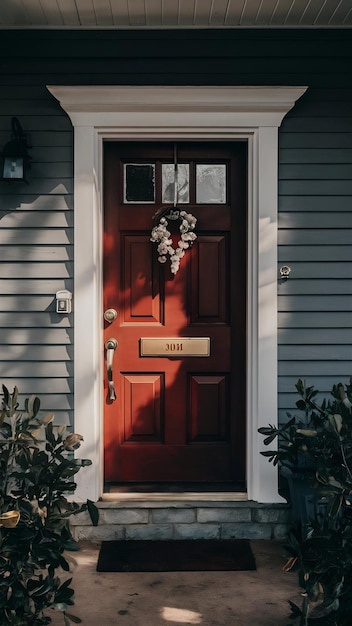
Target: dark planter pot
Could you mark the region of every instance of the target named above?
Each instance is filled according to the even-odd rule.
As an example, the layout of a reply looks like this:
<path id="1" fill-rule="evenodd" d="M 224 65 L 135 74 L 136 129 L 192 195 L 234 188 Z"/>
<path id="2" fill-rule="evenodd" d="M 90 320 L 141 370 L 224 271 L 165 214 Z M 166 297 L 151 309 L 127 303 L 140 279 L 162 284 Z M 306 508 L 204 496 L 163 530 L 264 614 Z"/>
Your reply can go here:
<path id="1" fill-rule="evenodd" d="M 305 526 L 310 524 L 312 520 L 322 518 L 327 515 L 328 499 L 320 495 L 317 489 L 314 485 L 314 477 L 315 473 L 313 469 L 299 467 L 296 472 L 287 467 L 281 468 L 282 475 L 286 478 L 289 489 L 289 503 L 291 506 L 291 511 L 290 515 L 292 523 L 299 522 Z"/>
<path id="2" fill-rule="evenodd" d="M 328 499 L 317 495 L 317 490 L 303 481 L 300 477 L 294 477 L 288 478 L 291 509 L 291 518 L 292 522 L 298 521 L 303 525 L 309 525 L 312 520 L 325 517 L 327 515 Z"/>

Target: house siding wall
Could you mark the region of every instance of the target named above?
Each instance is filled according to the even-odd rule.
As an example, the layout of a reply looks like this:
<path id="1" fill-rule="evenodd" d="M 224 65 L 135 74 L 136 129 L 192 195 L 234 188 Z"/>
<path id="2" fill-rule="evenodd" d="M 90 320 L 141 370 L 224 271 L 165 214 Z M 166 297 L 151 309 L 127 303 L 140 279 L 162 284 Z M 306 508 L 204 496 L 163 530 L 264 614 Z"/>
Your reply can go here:
<path id="1" fill-rule="evenodd" d="M 295 383 L 299 377 L 316 386 L 324 396 L 329 395 L 333 385 L 340 381 L 347 383 L 351 374 L 352 312 L 352 212 L 351 207 L 352 185 L 352 93 L 350 88 L 309 90 L 282 124 L 279 141 L 279 265 L 289 265 L 292 271 L 288 280 L 278 281 L 279 303 L 279 408 L 281 422 L 287 418 L 287 410 L 291 410 L 297 399 Z"/>
<path id="2" fill-rule="evenodd" d="M 0 148 L 10 139 L 11 116 L 16 116 L 30 138 L 32 163 L 29 185 L 0 183 L 0 242 L 1 246 L 0 303 L 0 381 L 10 387 L 17 383 L 22 394 L 37 393 L 44 409 L 56 411 L 57 421 L 73 423 L 73 317 L 55 314 L 55 292 L 63 287 L 73 291 L 73 135 L 70 120 L 46 89 L 46 84 L 211 85 L 308 85 L 309 89 L 285 119 L 280 130 L 279 197 L 279 265 L 288 264 L 293 271 L 286 282 L 278 281 L 279 307 L 279 411 L 282 420 L 295 403 L 294 383 L 300 375 L 326 392 L 338 378 L 345 381 L 350 373 L 351 339 L 351 256 L 352 132 L 351 31 L 264 30 L 182 31 L 29 31 L 1 31 L 0 44 Z"/>
<path id="3" fill-rule="evenodd" d="M 58 423 L 73 423 L 73 316 L 56 315 L 55 293 L 61 289 L 73 290 L 73 199 L 72 130 L 70 122 L 58 109 L 44 86 L 21 85 L 21 77 L 17 86 L 6 85 L 2 76 L 0 91 L 0 148 L 10 139 L 12 115 L 17 117 L 28 136 L 31 147 L 29 153 L 32 159 L 28 185 L 15 183 L 0 183 L 0 244 L 1 248 L 0 285 L 0 381 L 10 389 L 18 385 L 22 399 L 32 393 L 40 396 L 42 409 L 54 411 Z"/>

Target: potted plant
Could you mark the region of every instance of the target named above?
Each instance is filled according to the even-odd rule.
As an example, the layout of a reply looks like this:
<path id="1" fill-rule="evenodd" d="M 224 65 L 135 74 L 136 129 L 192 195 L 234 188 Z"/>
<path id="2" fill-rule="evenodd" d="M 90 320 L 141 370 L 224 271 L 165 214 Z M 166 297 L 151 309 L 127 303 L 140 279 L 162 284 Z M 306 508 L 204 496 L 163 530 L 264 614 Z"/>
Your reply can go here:
<path id="1" fill-rule="evenodd" d="M 263 445 L 270 445 L 276 439 L 279 446 L 275 450 L 261 451 L 262 455 L 267 457 L 269 461 L 278 466 L 282 479 L 283 493 L 291 506 L 291 516 L 293 521 L 298 520 L 304 524 L 308 524 L 311 517 L 316 515 L 318 508 L 318 500 L 323 507 L 322 493 L 319 488 L 323 485 L 319 480 L 319 467 L 323 474 L 326 470 L 326 463 L 329 465 L 331 443 L 336 444 L 333 436 L 334 431 L 329 416 L 337 413 L 331 406 L 331 401 L 324 400 L 320 407 L 316 399 L 320 392 L 313 387 L 307 387 L 300 378 L 296 384 L 296 389 L 301 397 L 296 403 L 299 413 L 293 416 L 288 412 L 288 421 L 279 427 L 271 426 L 260 428 L 259 432 L 265 436 Z M 338 395 L 341 387 L 335 387 L 333 391 L 335 402 L 338 402 Z M 327 437 L 330 441 L 330 446 L 325 447 Z M 321 446 L 324 450 L 324 459 L 321 454 Z M 286 483 L 289 489 L 289 496 L 285 488 Z"/>
<path id="2" fill-rule="evenodd" d="M 291 619 L 299 619 L 300 626 L 315 624 L 330 626 L 350 626 L 352 620 L 352 386 L 339 384 L 333 386 L 330 399 L 318 403 L 317 398 L 319 391 L 312 387 L 308 387 L 299 379 L 295 386 L 301 397 L 296 404 L 301 413 L 294 416 L 290 415 L 287 423 L 277 429 L 271 425 L 258 431 L 265 436 L 264 443 L 268 445 L 278 439 L 278 450 L 263 452 L 279 469 L 286 478 L 291 479 L 290 500 L 294 501 L 295 482 L 299 481 L 309 493 L 311 507 L 302 518 L 297 515 L 289 535 L 287 548 L 291 557 L 298 563 L 299 581 L 304 590 L 302 607 L 291 603 Z"/>
<path id="3" fill-rule="evenodd" d="M 32 396 L 26 400 L 24 411 L 19 411 L 17 386 L 11 394 L 3 385 L 2 410 L 0 414 L 0 624 L 15 626 L 39 626 L 51 623 L 50 611 L 61 611 L 66 626 L 72 621 L 78 623 L 80 619 L 70 614 L 69 607 L 74 604 L 70 578 L 62 582 L 57 572 L 58 568 L 69 573 L 69 564 L 65 556 L 65 550 L 76 550 L 80 548 L 73 539 L 69 524 L 70 516 L 88 508 L 93 524 L 98 524 L 98 511 L 91 501 L 79 505 L 66 498 L 75 491 L 74 475 L 83 467 L 90 465 L 92 461 L 73 458 L 72 451 L 79 447 L 82 437 L 74 433 L 68 433 L 66 427 L 53 427 L 53 413 L 39 418 L 40 401 L 38 397 Z"/>

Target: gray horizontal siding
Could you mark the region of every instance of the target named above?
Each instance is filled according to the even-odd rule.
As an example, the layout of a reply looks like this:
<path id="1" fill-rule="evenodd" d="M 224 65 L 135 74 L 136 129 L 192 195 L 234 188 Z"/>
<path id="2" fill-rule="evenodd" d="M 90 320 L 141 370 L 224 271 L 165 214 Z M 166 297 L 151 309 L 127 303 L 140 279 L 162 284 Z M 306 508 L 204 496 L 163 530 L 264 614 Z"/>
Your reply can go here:
<path id="1" fill-rule="evenodd" d="M 292 246 L 286 245 L 280 246 L 281 258 L 284 258 L 288 261 L 307 262 L 311 261 L 340 262 L 352 262 L 352 250 L 351 245 L 315 245 L 313 241 L 312 244 Z"/>
<path id="2" fill-rule="evenodd" d="M 35 145 L 34 142 L 33 129 L 30 123 L 28 128 L 24 126 L 23 117 L 18 113 L 17 100 L 15 107 L 9 115 L 4 118 L 3 126 L 0 129 L 0 139 L 2 145 L 9 140 L 9 120 L 14 115 L 19 117 L 24 130 L 28 135 L 29 142 L 32 147 L 30 153 L 33 160 L 36 155 L 43 159 L 50 149 L 50 160 L 55 159 L 58 161 L 60 160 L 60 154 L 63 154 L 62 147 L 71 152 L 72 146 L 72 131 L 68 126 L 66 131 L 59 131 L 49 128 L 42 130 L 35 129 Z M 21 87 L 24 94 L 32 89 L 32 85 L 29 87 Z M 11 94 L 14 88 L 11 85 Z M 55 157 L 56 147 L 58 151 Z M 52 150 L 53 146 L 55 146 L 55 151 Z M 49 117 L 47 116 L 47 122 L 49 122 Z M 29 123 L 29 118 L 26 123 Z M 44 89 L 42 85 L 41 89 Z M 63 161 L 65 159 L 61 157 Z"/>
<path id="3" fill-rule="evenodd" d="M 323 296 L 317 295 L 304 295 L 284 296 L 280 294 L 279 305 L 279 311 L 295 312 L 296 311 L 313 311 L 311 312 L 334 311 L 348 312 L 352 311 L 352 296 L 338 295 L 334 298 L 329 294 Z M 346 325 L 352 324 L 352 319 L 350 320 L 346 314 Z"/>
<path id="4" fill-rule="evenodd" d="M 298 295 L 343 295 L 352 294 L 352 281 L 344 279 L 338 276 L 335 280 L 329 279 L 324 276 L 322 278 L 308 279 L 291 279 L 288 284 L 281 284 L 280 289 L 280 295 L 284 297 L 285 295 L 292 296 L 293 294 Z M 294 270 L 297 274 L 297 265 L 295 265 Z M 350 268 L 350 269 L 352 273 L 352 268 Z"/>
<path id="5" fill-rule="evenodd" d="M 137 31 L 93 31 L 85 32 L 67 31 L 63 32 L 47 31 L 2 31 L 0 39 L 0 51 L 3 94 L 10 111 L 11 98 L 5 87 L 12 87 L 17 90 L 19 85 L 35 88 L 34 92 L 42 109 L 46 112 L 46 101 L 39 89 L 42 84 L 161 84 L 219 85 L 224 84 L 255 85 L 310 85 L 321 89 L 326 86 L 351 88 L 351 44 L 349 31 L 333 30 L 323 31 L 259 29 L 211 30 L 171 30 Z M 16 97 L 22 102 L 26 98 L 16 90 Z M 315 118 L 312 107 L 306 114 Z M 33 105 L 33 99 L 29 95 L 28 104 Z"/>
<path id="6" fill-rule="evenodd" d="M 2 247 L 7 245 L 12 246 L 16 245 L 21 246 L 24 244 L 34 244 L 37 246 L 45 244 L 54 244 L 55 246 L 61 244 L 71 244 L 73 235 L 72 229 L 51 228 L 45 224 L 45 214 L 43 214 L 42 227 L 41 229 L 37 229 L 29 228 L 3 229 L 1 234 L 0 241 L 1 248 Z M 47 226 L 43 234 L 43 226 Z M 29 220 L 29 216 L 27 216 L 27 220 Z"/>
<path id="7" fill-rule="evenodd" d="M 19 384 L 19 377 L 28 378 L 63 378 L 68 379 L 73 376 L 73 366 L 71 362 L 66 362 L 62 361 L 58 362 L 35 361 L 35 367 L 33 364 L 33 358 L 32 361 L 25 361 L 20 363 L 16 361 L 8 361 L 1 364 L 1 379 L 6 377 L 15 379 L 18 387 L 21 391 L 21 387 Z M 36 393 L 34 388 L 32 393 Z M 50 387 L 47 391 L 50 392 Z"/>
<path id="8" fill-rule="evenodd" d="M 325 376 L 323 372 L 321 375 L 315 376 L 315 380 L 314 380 L 316 388 L 320 390 L 327 398 L 330 396 L 333 385 L 336 384 L 337 381 L 345 384 L 349 383 L 349 376 L 344 375 L 342 376 L 337 373 L 337 378 L 334 376 L 326 375 Z M 295 390 L 295 386 L 297 379 L 293 377 L 288 375 L 289 376 L 282 376 L 280 380 L 280 385 L 282 394 L 291 394 Z M 293 406 L 297 400 L 297 396 L 294 397 L 294 402 L 289 403 Z M 351 372 L 352 375 L 352 369 Z"/>
<path id="9" fill-rule="evenodd" d="M 73 318 L 56 314 L 55 294 L 60 289 L 73 290 L 73 197 L 72 131 L 70 122 L 50 96 L 44 85 L 24 88 L 20 83 L 13 89 L 4 88 L 3 83 L 0 89 L 0 146 L 9 141 L 11 117 L 16 115 L 29 138 L 31 162 L 28 185 L 0 183 L 0 244 L 1 262 L 0 287 L 0 382 L 12 390 L 16 384 L 20 392 L 20 405 L 30 393 L 40 396 L 42 410 L 54 412 L 56 423 L 73 424 Z"/>
<path id="10" fill-rule="evenodd" d="M 11 296 L 2 296 L 0 299 L 0 311 L 7 311 L 11 312 L 19 309 L 23 313 L 27 312 L 44 311 L 55 313 L 55 298 L 51 295 L 15 295 Z"/>
<path id="11" fill-rule="evenodd" d="M 278 281 L 279 418 L 284 422 L 287 418 L 287 411 L 292 411 L 298 398 L 294 385 L 299 377 L 322 391 L 320 398 L 329 396 L 333 384 L 340 382 L 347 383 L 352 372 L 352 154 L 351 93 L 343 90 L 310 90 L 284 120 L 280 133 L 279 198 L 279 266 L 289 264 L 292 271 L 288 281 Z"/>
<path id="12" fill-rule="evenodd" d="M 279 359 L 283 361 L 298 361 L 307 360 L 320 362 L 332 359 L 335 361 L 346 361 L 352 357 L 352 350 L 350 344 L 338 345 L 330 346 L 332 345 L 323 343 L 323 345 L 312 344 L 302 345 L 279 345 Z"/>
<path id="13" fill-rule="evenodd" d="M 293 30 L 278 31 L 242 29 L 234 33 L 223 29 L 210 33 L 200 30 L 187 31 L 173 30 L 148 32 L 135 30 L 105 31 L 103 38 L 100 31 L 81 31 L 77 37 L 77 32 L 61 31 L 37 31 L 36 36 L 22 30 L 23 46 L 31 42 L 30 54 L 35 58 L 50 54 L 51 58 L 65 59 L 80 58 L 101 58 L 104 62 L 106 57 L 115 58 L 134 58 L 138 60 L 142 43 L 148 56 L 160 57 L 160 44 L 165 41 L 170 44 L 164 54 L 174 58 L 187 59 L 201 53 L 203 58 L 217 58 L 221 60 L 224 55 L 238 59 L 257 59 L 261 51 L 263 56 L 273 58 L 279 57 L 301 59 L 304 64 L 309 57 L 313 58 L 317 57 L 343 59 L 351 54 L 349 33 L 337 29 L 332 36 L 326 37 L 325 32 L 313 31 L 307 36 L 307 31 Z M 24 49 L 18 46 L 11 50 L 11 57 L 22 59 Z M 11 37 L 10 33 L 4 41 L 4 46 Z"/>
<path id="14" fill-rule="evenodd" d="M 70 179 L 57 179 L 53 177 L 46 179 L 40 177 L 40 173 L 38 173 L 36 179 L 35 177 L 31 178 L 31 192 L 35 194 L 51 194 L 55 195 L 60 194 L 73 194 L 73 181 Z M 4 201 L 0 208 L 1 209 L 7 206 L 6 200 L 8 197 L 8 202 L 11 202 L 13 198 L 13 193 L 10 188 L 6 188 L 3 193 Z"/>
<path id="15" fill-rule="evenodd" d="M 350 149 L 351 141 L 351 131 L 345 133 L 343 132 L 326 132 L 326 128 L 325 131 L 313 133 L 309 131 L 305 132 L 302 131 L 288 132 L 280 137 L 280 145 L 282 149 L 300 149 L 304 148 L 309 149 L 319 149 L 323 150 L 332 149 Z"/>
<path id="16" fill-rule="evenodd" d="M 351 160 L 351 154 L 348 162 L 344 163 L 321 163 L 319 160 L 318 163 L 300 163 L 292 162 L 288 164 L 282 164 L 281 169 L 281 180 L 311 180 L 317 181 L 326 180 L 341 181 L 345 180 L 350 181 L 352 171 Z M 328 153 L 325 158 L 328 158 Z"/>
<path id="17" fill-rule="evenodd" d="M 335 103 L 331 103 L 330 115 L 318 116 L 305 116 L 299 115 L 291 117 L 287 117 L 284 122 L 284 131 L 290 133 L 301 132 L 318 133 L 326 133 L 327 129 L 330 133 L 352 133 L 352 122 L 351 111 L 346 114 L 341 113 Z"/>
<path id="18" fill-rule="evenodd" d="M 43 262 L 73 260 L 73 252 L 72 247 L 62 246 L 47 246 L 38 244 L 32 246 L 18 245 L 15 240 L 13 245 L 3 245 L 2 250 L 3 258 L 10 262 L 13 261 L 27 262 L 34 261 Z M 16 240 L 21 239 L 20 235 L 14 238 Z M 39 239 L 43 235 L 42 231 Z M 48 232 L 48 238 L 49 236 L 49 230 Z"/>
<path id="19" fill-rule="evenodd" d="M 314 229 L 315 232 L 319 229 L 332 229 L 337 228 L 336 232 L 341 235 L 342 229 L 350 229 L 352 226 L 352 213 L 350 212 L 336 211 L 336 210 L 328 212 L 322 213 L 318 211 L 314 212 L 305 211 L 293 212 L 290 213 L 280 212 L 279 217 L 279 229 L 280 227 L 279 237 L 284 237 L 284 228 L 296 229 L 300 229 L 299 233 L 303 233 L 308 229 Z M 351 164 L 352 162 L 352 151 L 351 153 Z"/>
<path id="20" fill-rule="evenodd" d="M 290 229 L 290 232 L 286 229 L 281 229 L 279 235 L 279 244 L 283 246 L 288 245 L 308 245 L 333 246 L 337 245 L 340 247 L 346 245 L 351 245 L 351 230 L 347 228 L 329 228 L 331 229 L 311 228 L 302 229 Z"/>
<path id="21" fill-rule="evenodd" d="M 320 180 L 316 179 L 306 180 L 295 178 L 297 179 L 290 180 L 284 179 L 279 181 L 279 191 L 280 195 L 293 195 L 298 196 L 302 195 L 327 196 L 334 197 L 337 195 L 346 195 L 351 196 L 352 192 L 352 181 L 350 180 L 333 179 L 327 180 Z"/>
<path id="22" fill-rule="evenodd" d="M 336 362 L 332 357 L 328 360 L 318 362 L 314 359 L 308 360 L 284 361 L 280 362 L 280 370 L 279 383 L 284 376 L 290 376 L 295 382 L 300 378 L 305 379 L 307 384 L 317 386 L 316 380 L 317 380 L 322 376 L 328 376 L 335 381 L 335 383 L 342 381 L 347 383 L 351 370 L 352 372 L 351 359 L 343 361 L 337 360 Z M 282 391 L 280 386 L 280 396 Z M 296 374 L 298 370 L 300 373 Z M 292 388 L 294 392 L 294 385 Z"/>
<path id="23" fill-rule="evenodd" d="M 344 311 L 314 311 L 313 315 L 311 311 L 295 311 L 294 313 L 291 311 L 279 313 L 278 318 L 279 328 L 318 328 L 322 329 L 335 328 L 342 328 L 351 327 L 351 314 Z M 324 330 L 321 333 L 322 342 L 323 342 Z"/>
<path id="24" fill-rule="evenodd" d="M 323 196 L 325 195 L 314 194 L 310 196 L 304 195 L 299 195 L 299 202 L 297 195 L 293 194 L 291 195 L 280 196 L 280 206 L 283 211 L 299 211 L 297 212 L 308 211 L 312 212 L 316 211 L 320 213 L 325 212 L 332 212 L 332 200 L 329 195 Z M 333 212 L 346 211 L 350 210 L 350 205 L 351 199 L 350 195 L 338 195 L 333 197 Z"/>
<path id="25" fill-rule="evenodd" d="M 16 344 L 28 346 L 32 345 L 36 346 L 41 344 L 47 348 L 51 345 L 58 345 L 62 347 L 66 345 L 71 346 L 73 335 L 73 328 L 59 328 L 53 327 L 44 329 L 40 328 L 31 328 L 30 332 L 25 328 L 18 327 L 14 328 L 6 328 L 6 334 L 7 344 L 10 344 L 11 348 Z M 3 354 L 5 359 L 5 349 L 3 345 L 4 354 Z"/>
<path id="26" fill-rule="evenodd" d="M 72 407 L 69 402 L 69 394 L 57 394 L 51 393 L 50 383 L 47 389 L 47 393 L 41 393 L 39 397 L 41 402 L 41 409 L 47 411 L 54 412 L 57 417 L 62 417 L 65 413 L 68 414 L 68 412 L 72 411 Z M 24 394 L 19 394 L 19 402 L 20 406 L 23 406 L 25 400 L 28 395 Z M 37 395 L 36 391 L 33 395 Z M 32 395 L 32 392 L 29 393 Z"/>
<path id="27" fill-rule="evenodd" d="M 0 349 L 2 356 L 3 363 L 7 361 L 17 360 L 22 362 L 25 361 L 33 361 L 34 356 L 37 361 L 46 362 L 51 361 L 55 362 L 60 361 L 72 361 L 73 351 L 72 346 L 64 345 L 37 345 L 28 343 L 25 346 L 21 345 L 14 345 L 0 346 Z"/>
<path id="28" fill-rule="evenodd" d="M 36 395 L 40 394 L 40 398 L 44 394 L 48 395 L 48 392 L 55 394 L 70 394 L 73 390 L 73 378 L 40 378 L 36 377 L 30 378 L 30 377 L 22 380 L 21 385 L 21 390 L 22 394 L 31 395 L 34 389 Z M 17 384 L 17 379 L 4 377 L 2 377 L 2 382 L 8 389 L 12 390 Z"/>
<path id="29" fill-rule="evenodd" d="M 73 210 L 73 197 L 69 194 L 53 194 L 49 195 L 43 194 L 39 196 L 32 192 L 32 186 L 30 186 L 31 194 L 24 188 L 20 191 L 17 185 L 15 185 L 10 189 L 5 185 L 3 183 L 1 190 L 1 200 L 0 209 L 2 216 L 5 216 L 9 210 L 30 211 L 44 210 L 49 211 L 57 211 Z M 8 133 L 5 142 L 9 139 Z"/>
<path id="30" fill-rule="evenodd" d="M 39 229 L 43 227 L 44 224 L 47 229 L 54 228 L 72 228 L 73 224 L 73 213 L 68 211 L 48 211 L 44 210 L 38 211 L 33 210 L 29 211 L 17 210 L 16 212 L 8 213 L 5 210 L 1 219 L 1 227 L 3 231 L 6 229 L 16 229 L 16 232 L 20 232 L 19 229 L 25 229 L 29 237 L 30 229 Z M 60 243 L 63 243 L 72 242 L 72 231 L 66 230 L 66 239 Z M 6 233 L 2 232 L 1 236 L 6 244 Z M 59 243 L 58 241 L 52 241 L 49 243 Z M 39 231 L 37 236 L 41 236 Z M 53 231 L 55 234 L 57 231 Z"/>
<path id="31" fill-rule="evenodd" d="M 302 164 L 312 164 L 315 168 L 317 174 L 319 174 L 321 165 L 322 164 L 348 164 L 349 172 L 350 173 L 352 158 L 352 149 L 348 148 L 331 148 L 327 149 L 321 148 L 306 148 L 303 152 L 301 148 L 290 147 L 284 148 L 282 147 L 280 151 L 280 160 L 283 169 L 283 164 L 298 164 L 298 167 L 302 168 Z M 304 175 L 306 170 L 302 169 Z"/>
<path id="32" fill-rule="evenodd" d="M 201 53 L 194 49 L 192 56 L 188 57 L 186 62 L 181 65 L 179 57 L 175 58 L 167 54 L 171 44 L 162 55 L 155 51 L 152 57 L 147 55 L 137 58 L 119 58 L 119 73 L 120 77 L 151 75 L 162 72 L 166 76 L 167 69 L 174 79 L 178 76 L 194 76 L 199 73 L 204 78 L 207 74 L 225 77 L 234 71 L 233 60 L 231 56 L 222 59 L 220 64 L 218 58 L 208 57 L 205 64 Z M 299 61 L 294 58 L 290 59 L 284 56 L 277 58 L 269 71 L 268 66 L 271 58 L 258 55 L 254 64 L 252 58 L 242 58 L 241 63 L 237 65 L 237 77 L 245 77 L 246 85 L 251 75 L 257 82 L 259 76 L 265 74 L 270 77 L 281 75 L 285 72 L 288 80 L 295 81 L 302 72 L 309 73 L 317 72 L 317 78 L 323 79 L 325 73 L 338 80 L 347 71 L 346 58 L 332 59 L 324 58 L 324 67 L 318 64 L 316 59 L 307 59 Z M 80 59 L 31 57 L 21 60 L 21 70 L 24 76 L 32 71 L 35 76 L 43 72 L 53 75 L 60 75 L 64 72 L 68 77 L 76 79 L 82 71 L 85 62 Z M 105 58 L 102 67 L 102 61 L 94 57 L 89 61 L 91 73 L 98 75 L 102 70 L 104 77 L 113 75 L 116 70 L 116 58 Z M 12 84 L 14 71 L 18 69 L 18 59 L 11 59 L 6 64 L 3 73 Z M 154 68 L 150 62 L 155 59 Z"/>
<path id="33" fill-rule="evenodd" d="M 301 328 L 283 328 L 278 331 L 279 336 L 280 348 L 282 351 L 290 345 L 299 346 L 299 347 L 309 345 L 307 346 L 317 345 L 321 348 L 322 338 L 322 331 L 318 328 Z M 329 346 L 340 345 L 347 346 L 349 350 L 352 343 L 352 324 L 351 327 L 337 328 L 324 328 L 324 346 Z M 282 352 L 282 358 L 284 358 L 284 354 Z"/>
<path id="34" fill-rule="evenodd" d="M 66 289 L 73 290 L 73 279 L 65 280 L 61 278 L 53 279 L 39 279 L 27 280 L 29 279 L 0 278 L 0 293 L 5 295 L 16 294 L 48 294 L 46 295 L 55 294 L 58 290 Z"/>
<path id="35" fill-rule="evenodd" d="M 24 328 L 43 328 L 52 327 L 53 323 L 57 327 L 62 327 L 67 328 L 71 327 L 71 320 L 65 316 L 59 315 L 53 312 L 52 313 L 39 311 L 31 312 L 30 315 L 26 312 L 22 312 L 14 311 L 14 312 L 0 313 L 0 328 L 15 328 L 19 327 Z"/>

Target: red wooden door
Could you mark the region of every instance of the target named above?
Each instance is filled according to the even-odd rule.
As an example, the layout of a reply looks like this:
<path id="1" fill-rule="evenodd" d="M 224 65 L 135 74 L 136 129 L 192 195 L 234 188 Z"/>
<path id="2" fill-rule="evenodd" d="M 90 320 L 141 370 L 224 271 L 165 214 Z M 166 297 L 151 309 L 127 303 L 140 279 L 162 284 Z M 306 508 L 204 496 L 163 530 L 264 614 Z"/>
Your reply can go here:
<path id="1" fill-rule="evenodd" d="M 176 275 L 172 274 L 169 261 L 160 264 L 155 243 L 150 241 L 152 227 L 157 223 L 153 217 L 160 208 L 172 207 L 175 146 L 164 143 L 147 144 L 106 142 L 104 146 L 104 309 L 115 309 L 119 316 L 111 323 L 105 322 L 104 342 L 113 337 L 118 341 L 112 368 L 117 400 L 110 399 L 107 378 L 105 386 L 105 479 L 107 483 L 131 481 L 190 482 L 245 481 L 245 445 L 246 245 L 246 148 L 245 143 L 223 144 L 179 143 L 177 147 L 178 185 L 177 206 L 196 216 L 196 242 L 185 252 Z M 182 338 L 204 338 L 210 341 L 210 356 L 189 356 L 182 352 Z M 142 354 L 145 339 L 150 339 L 153 347 L 162 338 L 163 353 Z"/>

